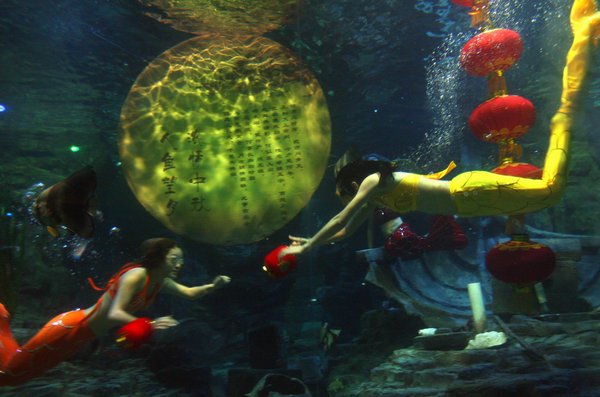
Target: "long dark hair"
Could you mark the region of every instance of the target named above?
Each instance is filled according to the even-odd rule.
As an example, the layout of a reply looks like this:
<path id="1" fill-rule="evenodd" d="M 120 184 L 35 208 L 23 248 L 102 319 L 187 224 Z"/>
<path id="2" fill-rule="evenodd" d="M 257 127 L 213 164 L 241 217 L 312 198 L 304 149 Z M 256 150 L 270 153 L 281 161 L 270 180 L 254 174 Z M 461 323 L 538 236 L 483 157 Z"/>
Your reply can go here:
<path id="1" fill-rule="evenodd" d="M 143 241 L 140 247 L 141 257 L 138 262 L 145 268 L 150 269 L 160 266 L 164 261 L 168 252 L 172 249 L 178 246 L 175 240 L 168 238 L 160 237 L 158 238 L 153 238 Z"/>
<path id="2" fill-rule="evenodd" d="M 396 167 L 395 163 L 389 161 L 379 160 L 364 159 L 355 148 L 351 148 L 339 159 L 334 168 L 334 174 L 337 187 L 341 195 L 355 196 L 359 188 L 353 185 L 354 181 L 359 186 L 366 177 L 375 173 L 380 173 L 380 183 L 388 177 L 394 171 Z"/>

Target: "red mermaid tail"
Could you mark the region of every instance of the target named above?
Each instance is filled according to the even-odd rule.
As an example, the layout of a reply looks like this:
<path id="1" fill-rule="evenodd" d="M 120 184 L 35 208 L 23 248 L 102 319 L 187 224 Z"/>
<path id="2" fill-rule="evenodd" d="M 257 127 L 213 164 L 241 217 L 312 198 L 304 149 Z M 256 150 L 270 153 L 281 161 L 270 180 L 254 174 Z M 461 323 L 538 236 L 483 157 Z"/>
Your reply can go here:
<path id="1" fill-rule="evenodd" d="M 427 250 L 456 250 L 465 248 L 468 244 L 468 240 L 462 229 L 453 216 L 438 215 L 434 216 L 431 228 L 428 234 L 425 238 L 427 241 Z"/>
<path id="2" fill-rule="evenodd" d="M 422 255 L 426 246 L 424 238 L 413 232 L 408 223 L 403 222 L 387 239 L 384 245 L 386 256 L 394 258 L 395 256 L 405 260 L 415 259 Z"/>
<path id="3" fill-rule="evenodd" d="M 439 215 L 434 217 L 430 231 L 426 236 L 420 236 L 413 232 L 408 223 L 404 222 L 387 238 L 384 247 L 386 254 L 389 258 L 399 257 L 404 260 L 416 259 L 425 252 L 429 251 L 444 250 L 453 250 L 462 249 L 466 247 L 468 243 L 468 239 L 461 228 L 452 216 L 443 216 Z"/>
<path id="4" fill-rule="evenodd" d="M 0 386 L 22 384 L 50 369 L 71 356 L 86 344 L 96 337 L 87 324 L 83 310 L 76 310 L 60 314 L 51 320 L 32 338 L 24 345 L 19 347 L 12 334 L 9 327 L 9 314 L 1 303 L 0 306 Z"/>

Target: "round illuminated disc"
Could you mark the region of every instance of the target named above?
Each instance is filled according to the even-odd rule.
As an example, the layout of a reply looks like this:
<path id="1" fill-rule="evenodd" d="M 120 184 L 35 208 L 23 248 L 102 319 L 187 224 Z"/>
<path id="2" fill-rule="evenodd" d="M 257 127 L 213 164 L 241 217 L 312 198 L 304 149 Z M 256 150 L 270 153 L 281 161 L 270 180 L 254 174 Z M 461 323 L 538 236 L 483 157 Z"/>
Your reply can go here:
<path id="1" fill-rule="evenodd" d="M 329 155 L 331 135 L 329 113 L 323 93 L 317 81 L 292 52 L 272 40 L 260 37 L 244 40 L 220 38 L 209 41 L 199 38 L 190 39 L 160 55 L 139 76 L 130 91 L 122 109 L 119 151 L 126 178 L 137 199 L 156 218 L 173 231 L 202 242 L 227 245 L 253 242 L 262 239 L 283 226 L 306 205 L 323 176 Z"/>
<path id="2" fill-rule="evenodd" d="M 153 7 L 159 12 L 149 12 L 148 15 L 162 22 L 170 25 L 175 29 L 195 34 L 218 33 L 224 34 L 229 33 L 245 35 L 260 35 L 266 32 L 274 30 L 290 20 L 298 10 L 300 0 L 139 0 L 142 4 Z"/>

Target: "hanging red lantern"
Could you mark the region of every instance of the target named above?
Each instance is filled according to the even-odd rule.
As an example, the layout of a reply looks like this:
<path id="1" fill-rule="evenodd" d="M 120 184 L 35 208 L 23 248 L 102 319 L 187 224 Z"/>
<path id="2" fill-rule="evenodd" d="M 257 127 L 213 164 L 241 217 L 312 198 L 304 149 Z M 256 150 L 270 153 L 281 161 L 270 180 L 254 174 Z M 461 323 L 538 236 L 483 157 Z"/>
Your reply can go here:
<path id="1" fill-rule="evenodd" d="M 474 0 L 452 0 L 452 4 L 453 3 L 460 6 L 471 7 L 473 6 Z"/>
<path id="2" fill-rule="evenodd" d="M 545 279 L 554 271 L 556 260 L 554 252 L 548 247 L 542 244 L 536 242 L 530 241 L 527 235 L 522 235 L 518 236 L 513 236 L 510 241 L 498 244 L 489 251 L 486 257 L 486 267 L 490 274 L 499 280 L 509 283 L 522 284 L 527 284 L 539 282 Z"/>
<path id="3" fill-rule="evenodd" d="M 519 34 L 513 30 L 505 29 L 493 29 L 479 34 L 468 41 L 464 46 L 461 52 L 459 59 L 460 64 L 469 74 L 477 76 L 486 76 L 495 71 L 504 71 L 512 66 L 519 58 L 522 52 L 523 45 Z"/>
<path id="4" fill-rule="evenodd" d="M 497 143 L 523 136 L 533 124 L 535 120 L 535 109 L 532 103 L 525 98 L 515 95 L 505 95 L 493 98 L 479 105 L 472 113 L 469 118 L 468 123 L 474 135 L 483 141 Z"/>
<path id="5" fill-rule="evenodd" d="M 543 170 L 540 168 L 534 165 L 526 163 L 514 162 L 509 162 L 496 167 L 491 172 L 502 175 L 506 175 L 534 179 L 540 179 L 542 176 Z"/>

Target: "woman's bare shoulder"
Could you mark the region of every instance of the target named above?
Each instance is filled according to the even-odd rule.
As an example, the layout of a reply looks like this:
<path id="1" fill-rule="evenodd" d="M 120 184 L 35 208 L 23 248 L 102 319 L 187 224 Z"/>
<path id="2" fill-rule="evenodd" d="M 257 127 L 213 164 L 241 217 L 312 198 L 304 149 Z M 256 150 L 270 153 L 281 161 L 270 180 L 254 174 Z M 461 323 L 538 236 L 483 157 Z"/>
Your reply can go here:
<path id="1" fill-rule="evenodd" d="M 136 267 L 125 272 L 121 277 L 122 280 L 126 280 L 133 283 L 138 282 L 142 280 L 144 281 L 148 274 L 147 269 L 143 267 Z"/>

